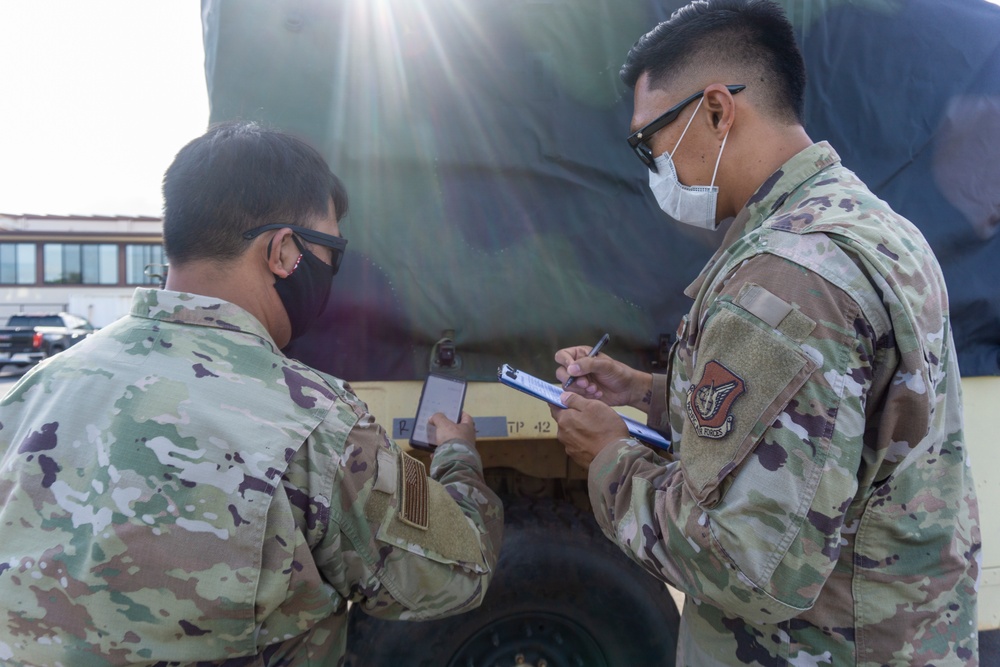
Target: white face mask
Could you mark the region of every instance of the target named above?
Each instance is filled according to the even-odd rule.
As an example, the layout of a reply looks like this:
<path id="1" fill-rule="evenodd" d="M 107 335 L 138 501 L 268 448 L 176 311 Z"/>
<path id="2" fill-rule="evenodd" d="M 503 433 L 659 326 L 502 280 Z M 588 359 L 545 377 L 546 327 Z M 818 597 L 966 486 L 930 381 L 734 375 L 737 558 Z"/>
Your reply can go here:
<path id="1" fill-rule="evenodd" d="M 649 186 L 662 210 L 669 216 L 682 223 L 714 231 L 718 226 L 716 215 L 718 188 L 713 185 L 728 134 L 728 130 L 722 142 L 710 186 L 687 186 L 680 183 L 671 154 L 665 153 L 655 158 L 656 172 L 649 171 Z M 702 103 L 702 97 L 688 122 L 672 152 L 675 153 Z"/>

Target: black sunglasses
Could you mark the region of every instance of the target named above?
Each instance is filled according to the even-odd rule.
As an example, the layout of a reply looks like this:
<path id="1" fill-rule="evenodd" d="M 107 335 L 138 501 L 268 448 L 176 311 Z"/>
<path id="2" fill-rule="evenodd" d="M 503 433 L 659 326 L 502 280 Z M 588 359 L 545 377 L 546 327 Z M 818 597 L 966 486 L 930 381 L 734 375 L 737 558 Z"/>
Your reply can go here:
<path id="1" fill-rule="evenodd" d="M 251 240 L 265 232 L 271 230 L 288 228 L 308 242 L 326 247 L 333 250 L 331 264 L 335 275 L 339 269 L 347 243 L 346 239 L 336 236 L 320 232 L 316 230 L 291 224 L 271 223 L 247 231 L 242 234 L 244 239 Z"/>
<path id="2" fill-rule="evenodd" d="M 646 143 L 653 134 L 675 120 L 681 112 L 687 105 L 703 96 L 704 89 L 690 96 L 668 110 L 648 124 L 628 136 L 627 142 L 642 162 L 652 171 L 657 172 L 654 158 L 650 149 Z M 745 84 L 726 85 L 727 90 L 733 95 L 747 88 Z"/>

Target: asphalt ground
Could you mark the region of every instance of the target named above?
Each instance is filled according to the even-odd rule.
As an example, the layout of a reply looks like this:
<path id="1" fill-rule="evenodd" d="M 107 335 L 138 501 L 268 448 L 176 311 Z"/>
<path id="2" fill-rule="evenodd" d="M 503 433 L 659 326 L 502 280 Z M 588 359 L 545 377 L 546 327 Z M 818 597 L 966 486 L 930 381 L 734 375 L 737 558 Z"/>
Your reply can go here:
<path id="1" fill-rule="evenodd" d="M 10 389 L 21 377 L 28 368 L 28 367 L 5 366 L 0 369 L 0 397 L 5 396 Z"/>

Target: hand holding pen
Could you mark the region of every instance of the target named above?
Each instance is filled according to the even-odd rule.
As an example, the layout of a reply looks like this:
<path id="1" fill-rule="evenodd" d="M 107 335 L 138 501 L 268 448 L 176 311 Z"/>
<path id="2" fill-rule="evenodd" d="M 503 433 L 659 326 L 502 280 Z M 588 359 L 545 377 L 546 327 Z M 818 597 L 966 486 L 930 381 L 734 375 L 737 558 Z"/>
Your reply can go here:
<path id="1" fill-rule="evenodd" d="M 609 334 L 605 333 L 586 356 L 589 357 L 595 357 L 609 340 L 610 338 Z M 576 376 L 570 376 L 563 385 L 564 390 L 569 388 L 576 380 Z"/>
<path id="2" fill-rule="evenodd" d="M 561 368 L 557 369 L 556 376 L 565 379 L 563 386 L 564 392 L 580 394 L 586 398 L 597 399 L 612 407 L 623 406 L 633 407 L 643 412 L 648 412 L 651 398 L 652 382 L 652 374 L 633 369 L 625 364 L 606 355 L 597 356 L 608 341 L 610 336 L 606 335 L 588 352 L 584 354 L 585 346 L 575 346 L 559 350 L 555 355 L 555 361 Z M 574 384 L 574 380 L 580 378 L 584 380 Z"/>

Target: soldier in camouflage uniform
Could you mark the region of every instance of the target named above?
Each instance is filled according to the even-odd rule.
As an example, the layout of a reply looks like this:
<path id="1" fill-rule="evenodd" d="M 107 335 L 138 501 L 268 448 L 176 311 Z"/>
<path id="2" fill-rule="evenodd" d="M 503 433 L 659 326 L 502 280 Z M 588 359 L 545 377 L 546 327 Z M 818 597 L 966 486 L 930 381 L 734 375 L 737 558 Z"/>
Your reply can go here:
<path id="1" fill-rule="evenodd" d="M 5 665 L 337 665 L 344 654 L 348 602 L 378 617 L 417 620 L 459 613 L 479 606 L 494 568 L 502 534 L 502 505 L 484 482 L 470 417 L 457 424 L 435 414 L 438 443 L 427 478 L 423 463 L 400 451 L 345 383 L 284 356 L 280 349 L 322 310 L 345 243 L 338 235 L 347 197 L 319 154 L 295 139 L 248 123 L 216 127 L 181 150 L 164 178 L 166 252 L 172 264 L 166 290 L 138 289 L 129 315 L 29 372 L 0 403 L 0 435 L 5 452 L 0 478 L 0 662 Z"/>
<path id="2" fill-rule="evenodd" d="M 563 398 L 569 409 L 553 411 L 568 453 L 588 468 L 591 501 L 604 533 L 653 575 L 686 593 L 678 655 L 679 665 L 977 665 L 976 592 L 981 553 L 977 503 L 963 439 L 960 386 L 944 281 L 934 255 L 919 231 L 872 194 L 826 142 L 812 143 L 800 123 L 805 70 L 781 8 L 766 2 L 710 2 L 685 6 L 634 45 L 621 74 L 635 90 L 631 145 L 652 170 L 651 185 L 663 209 L 683 222 L 711 227 L 734 217 L 719 249 L 686 291 L 694 305 L 680 324 L 666 375 L 640 373 L 604 355 L 588 358 L 586 345 L 557 352 L 558 378 L 581 377 Z M 676 456 L 668 461 L 630 438 L 608 405 L 631 405 L 647 412 L 650 425 L 672 433 Z M 693 190 L 664 184 L 675 167 L 681 183 L 703 185 Z M 710 192 L 710 206 L 694 201 Z"/>

